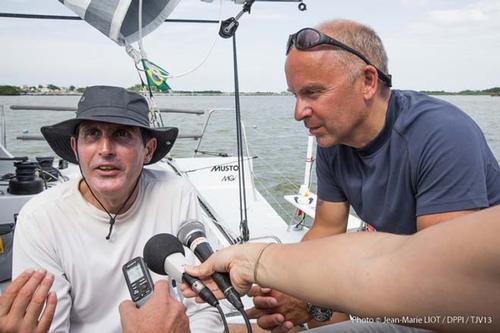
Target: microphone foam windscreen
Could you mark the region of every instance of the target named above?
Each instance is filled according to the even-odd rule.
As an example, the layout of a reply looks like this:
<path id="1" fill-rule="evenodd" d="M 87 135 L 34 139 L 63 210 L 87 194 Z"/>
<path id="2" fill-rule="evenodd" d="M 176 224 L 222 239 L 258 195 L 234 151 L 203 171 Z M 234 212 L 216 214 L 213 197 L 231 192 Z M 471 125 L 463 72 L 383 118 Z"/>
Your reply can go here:
<path id="1" fill-rule="evenodd" d="M 168 275 L 165 271 L 164 264 L 167 257 L 174 253 L 180 253 L 184 256 L 184 249 L 180 241 L 174 236 L 170 234 L 166 233 L 162 233 L 156 235 L 149 239 L 145 246 L 143 251 L 143 255 L 144 259 L 147 264 L 148 268 L 154 272 L 161 275 Z"/>
<path id="2" fill-rule="evenodd" d="M 177 233 L 177 237 L 182 243 L 186 245 L 187 241 L 187 238 L 194 232 L 199 231 L 205 234 L 205 229 L 204 224 L 196 220 L 187 220 L 182 223 Z"/>

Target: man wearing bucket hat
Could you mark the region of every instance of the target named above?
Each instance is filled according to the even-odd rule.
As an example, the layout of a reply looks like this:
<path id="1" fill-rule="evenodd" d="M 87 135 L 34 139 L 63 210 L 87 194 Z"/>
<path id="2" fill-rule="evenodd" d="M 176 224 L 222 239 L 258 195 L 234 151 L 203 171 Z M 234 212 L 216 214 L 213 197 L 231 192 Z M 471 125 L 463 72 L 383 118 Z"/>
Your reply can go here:
<path id="1" fill-rule="evenodd" d="M 96 86 L 87 88 L 79 102 L 76 117 L 41 129 L 43 135 L 53 150 L 62 158 L 79 166 L 82 176 L 38 194 L 24 206 L 19 214 L 14 242 L 13 277 L 30 268 L 42 268 L 53 274 L 53 289 L 57 296 L 57 305 L 50 332 L 122 332 L 118 310 L 120 302 L 130 297 L 121 269 L 122 265 L 134 257 L 141 256 L 145 244 L 150 237 L 158 233 L 177 233 L 178 226 L 183 220 L 201 218 L 201 211 L 195 191 L 188 182 L 169 172 L 142 168 L 162 159 L 172 148 L 179 130 L 173 127 L 153 128 L 149 127 L 149 109 L 146 100 L 140 95 L 117 87 Z M 221 322 L 217 312 L 189 301 L 182 304 L 172 298 L 167 301 L 176 319 L 176 325 L 195 332 L 221 332 Z"/>

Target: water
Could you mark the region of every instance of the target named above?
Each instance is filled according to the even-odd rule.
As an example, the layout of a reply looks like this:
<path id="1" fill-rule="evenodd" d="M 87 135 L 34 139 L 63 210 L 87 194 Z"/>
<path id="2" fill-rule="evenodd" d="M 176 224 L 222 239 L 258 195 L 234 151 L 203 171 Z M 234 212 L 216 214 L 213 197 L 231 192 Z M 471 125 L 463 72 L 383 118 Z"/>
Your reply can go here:
<path id="1" fill-rule="evenodd" d="M 293 210 L 281 197 L 285 194 L 295 193 L 303 181 L 307 138 L 307 132 L 302 124 L 293 119 L 294 98 L 290 96 L 242 96 L 241 101 L 242 115 L 251 155 L 257 157 L 254 161 L 254 169 L 258 178 L 256 186 L 283 218 L 288 219 Z M 39 128 L 73 116 L 72 112 L 54 112 L 20 111 L 6 111 L 7 129 L 7 146 L 10 152 L 17 156 L 27 155 L 31 157 L 53 155 L 48 145 L 42 141 L 18 141 L 15 137 L 24 133 L 39 134 Z M 498 160 L 500 156 L 500 98 L 485 96 L 439 96 L 458 106 L 473 118 L 482 129 L 493 152 Z M 209 129 L 199 149 L 214 152 L 236 152 L 236 146 L 234 113 L 230 112 L 214 113 Z M 156 101 L 163 107 L 190 109 L 230 108 L 234 107 L 234 96 L 159 96 Z M 0 96 L 0 105 L 15 104 L 69 106 L 77 103 L 79 96 Z M 165 126 L 176 126 L 181 128 L 181 132 L 190 133 L 199 133 L 206 116 L 163 114 Z M 177 141 L 172 151 L 174 157 L 193 156 L 193 151 L 198 141 L 186 139 Z"/>

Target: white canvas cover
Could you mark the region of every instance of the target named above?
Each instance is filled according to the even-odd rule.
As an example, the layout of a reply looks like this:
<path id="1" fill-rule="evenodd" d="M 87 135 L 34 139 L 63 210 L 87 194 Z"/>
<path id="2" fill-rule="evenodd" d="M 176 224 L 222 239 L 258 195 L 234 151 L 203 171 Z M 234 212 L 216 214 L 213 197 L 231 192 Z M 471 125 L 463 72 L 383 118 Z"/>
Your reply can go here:
<path id="1" fill-rule="evenodd" d="M 139 4 L 139 0 L 58 0 L 74 12 L 84 20 L 93 26 L 114 41 L 120 45 L 131 44 L 139 39 L 139 22 L 138 18 Z M 144 36 L 156 29 L 170 14 L 181 0 L 142 0 L 142 35 Z"/>

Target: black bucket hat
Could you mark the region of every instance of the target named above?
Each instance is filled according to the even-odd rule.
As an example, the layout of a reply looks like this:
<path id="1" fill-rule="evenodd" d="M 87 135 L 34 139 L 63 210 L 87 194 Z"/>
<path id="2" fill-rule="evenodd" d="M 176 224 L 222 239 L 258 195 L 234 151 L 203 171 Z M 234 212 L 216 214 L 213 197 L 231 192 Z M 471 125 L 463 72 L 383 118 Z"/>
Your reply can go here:
<path id="1" fill-rule="evenodd" d="M 151 128 L 149 120 L 149 108 L 147 102 L 144 97 L 136 93 L 128 91 L 122 88 L 109 86 L 93 86 L 87 88 L 84 93 L 79 102 L 75 118 L 63 121 L 54 125 L 41 127 L 41 131 L 46 140 L 57 155 L 71 163 L 78 164 L 74 153 L 70 144 L 70 138 L 76 134 L 75 130 L 80 123 L 87 120 L 138 127 L 146 129 L 151 135 L 157 139 L 157 146 L 151 160 L 148 164 L 152 164 L 158 161 L 166 155 L 172 147 L 178 135 L 178 129 L 174 127 Z"/>

